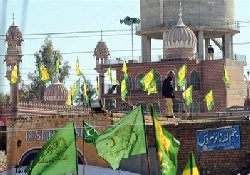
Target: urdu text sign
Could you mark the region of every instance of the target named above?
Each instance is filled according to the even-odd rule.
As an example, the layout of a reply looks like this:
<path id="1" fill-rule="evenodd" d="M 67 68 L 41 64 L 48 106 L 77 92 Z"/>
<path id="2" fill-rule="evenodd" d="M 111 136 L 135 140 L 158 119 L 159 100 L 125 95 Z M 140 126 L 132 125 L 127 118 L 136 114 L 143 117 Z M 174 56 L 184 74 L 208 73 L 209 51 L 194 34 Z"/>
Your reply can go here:
<path id="1" fill-rule="evenodd" d="M 211 151 L 220 150 L 239 149 L 241 144 L 240 139 L 240 126 L 238 125 L 231 125 L 233 126 L 228 126 L 217 128 L 208 129 L 202 130 L 197 130 L 196 132 L 197 144 L 197 148 L 198 152 Z"/>

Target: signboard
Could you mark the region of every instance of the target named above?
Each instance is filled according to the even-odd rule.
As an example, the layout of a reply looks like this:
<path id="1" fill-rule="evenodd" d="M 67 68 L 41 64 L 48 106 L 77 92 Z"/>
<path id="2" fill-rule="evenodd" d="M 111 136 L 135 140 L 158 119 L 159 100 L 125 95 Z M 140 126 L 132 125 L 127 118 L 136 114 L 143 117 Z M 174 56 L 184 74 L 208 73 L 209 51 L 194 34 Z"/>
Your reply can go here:
<path id="1" fill-rule="evenodd" d="M 238 125 L 234 125 L 230 126 L 223 127 L 217 128 L 215 128 L 203 130 L 197 130 L 196 132 L 197 144 L 197 148 L 198 152 L 211 151 L 219 150 L 238 149 L 240 148 L 240 126 Z"/>

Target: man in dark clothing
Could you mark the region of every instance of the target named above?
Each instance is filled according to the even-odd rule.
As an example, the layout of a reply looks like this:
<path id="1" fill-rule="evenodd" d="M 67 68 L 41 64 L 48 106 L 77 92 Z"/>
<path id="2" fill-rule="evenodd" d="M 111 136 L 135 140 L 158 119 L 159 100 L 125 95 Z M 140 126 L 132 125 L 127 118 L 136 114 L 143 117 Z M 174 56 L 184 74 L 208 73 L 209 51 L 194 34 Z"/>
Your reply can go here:
<path id="1" fill-rule="evenodd" d="M 164 81 L 162 87 L 162 95 L 165 99 L 166 106 L 167 110 L 167 117 L 174 117 L 173 110 L 173 99 L 175 98 L 174 93 L 173 81 L 175 77 L 175 76 L 174 72 L 170 71 L 167 76 L 167 77 Z"/>

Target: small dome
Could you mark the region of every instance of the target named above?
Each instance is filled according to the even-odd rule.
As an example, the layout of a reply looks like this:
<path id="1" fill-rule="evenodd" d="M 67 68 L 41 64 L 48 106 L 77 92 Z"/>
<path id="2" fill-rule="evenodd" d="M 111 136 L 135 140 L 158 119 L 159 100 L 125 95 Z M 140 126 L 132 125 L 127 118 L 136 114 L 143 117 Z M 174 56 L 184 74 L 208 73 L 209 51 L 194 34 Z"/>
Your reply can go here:
<path id="1" fill-rule="evenodd" d="M 193 31 L 184 24 L 182 20 L 182 8 L 181 3 L 180 1 L 179 19 L 176 26 L 173 27 L 170 31 L 166 33 L 166 35 L 164 39 L 165 46 L 165 50 L 164 50 L 166 57 L 166 59 L 185 59 L 194 60 L 196 56 L 195 54 L 196 52 L 197 39 Z"/>
<path id="2" fill-rule="evenodd" d="M 14 25 L 14 22 L 9 28 L 6 34 L 6 41 L 8 42 L 8 46 L 21 46 L 21 44 L 23 40 L 22 34 L 19 28 L 17 27 L 19 26 Z"/>
<path id="3" fill-rule="evenodd" d="M 61 105 L 65 104 L 65 103 L 67 99 L 67 94 L 68 90 L 67 89 L 62 83 L 58 82 L 56 83 L 54 83 L 50 85 L 45 89 L 44 96 L 44 100 L 46 101 L 53 102 L 55 104 L 61 104 Z"/>
<path id="4" fill-rule="evenodd" d="M 110 54 L 109 50 L 105 42 L 101 40 L 101 42 L 100 40 L 96 46 L 95 50 L 94 51 L 94 55 L 96 58 L 97 59 L 102 58 L 100 59 L 104 58 L 102 59 L 107 59 Z"/>
<path id="5" fill-rule="evenodd" d="M 168 32 L 167 32 L 165 40 L 166 44 L 166 48 L 194 48 L 196 47 L 197 41 L 196 37 L 194 33 L 191 29 L 184 25 L 181 18 L 180 18 L 176 26 L 175 26 Z"/>

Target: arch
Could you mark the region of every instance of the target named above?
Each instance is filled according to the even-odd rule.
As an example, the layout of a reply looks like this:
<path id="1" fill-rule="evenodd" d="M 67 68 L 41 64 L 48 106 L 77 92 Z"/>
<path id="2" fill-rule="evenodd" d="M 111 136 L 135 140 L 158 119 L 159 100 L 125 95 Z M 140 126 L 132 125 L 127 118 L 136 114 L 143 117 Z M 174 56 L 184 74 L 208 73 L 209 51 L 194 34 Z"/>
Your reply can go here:
<path id="1" fill-rule="evenodd" d="M 136 76 L 135 81 L 135 89 L 138 89 L 143 90 L 142 86 L 140 82 L 143 78 L 145 75 L 146 74 L 140 73 Z"/>
<path id="2" fill-rule="evenodd" d="M 133 84 L 132 79 L 130 75 L 128 75 L 128 86 L 129 90 L 132 90 L 133 88 Z M 120 79 L 120 83 L 123 79 L 123 76 L 125 75 L 121 75 Z"/>
<path id="3" fill-rule="evenodd" d="M 196 70 L 192 70 L 191 74 L 190 72 L 189 81 L 189 85 L 192 85 L 193 86 L 193 90 L 200 90 L 200 80 L 198 72 Z"/>
<path id="4" fill-rule="evenodd" d="M 26 151 L 22 156 L 19 162 L 18 161 L 18 166 L 28 166 L 32 160 L 34 160 L 39 152 L 42 148 L 40 147 L 34 147 L 36 148 L 31 148 L 31 149 Z M 78 162 L 78 164 L 83 164 L 84 162 L 84 158 L 83 156 L 79 150 L 77 150 Z"/>

